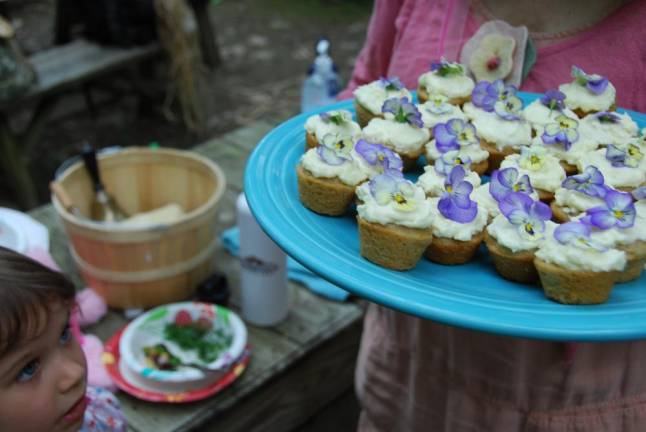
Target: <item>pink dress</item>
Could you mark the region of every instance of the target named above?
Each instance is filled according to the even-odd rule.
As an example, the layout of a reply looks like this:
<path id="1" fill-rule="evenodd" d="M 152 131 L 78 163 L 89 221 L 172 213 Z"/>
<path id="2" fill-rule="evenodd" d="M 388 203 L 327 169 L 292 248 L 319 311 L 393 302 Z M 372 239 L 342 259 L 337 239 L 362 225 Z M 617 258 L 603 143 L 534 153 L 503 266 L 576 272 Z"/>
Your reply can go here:
<path id="1" fill-rule="evenodd" d="M 363 431 L 504 432 L 511 431 L 646 432 L 646 342 L 571 344 L 506 337 L 457 328 L 413 317 L 372 303 L 366 315 L 356 374 L 356 387 L 362 410 L 359 429 Z M 574 64 L 588 71 L 607 75 L 617 89 L 618 106 L 646 112 L 646 1 L 632 1 L 591 29 L 552 45 L 539 48 L 537 63 L 521 88 L 528 91 L 544 91 L 570 81 L 570 67 Z M 437 43 L 437 30 L 441 25 L 447 0 L 376 0 L 366 42 L 357 61 L 351 83 L 341 97 L 352 97 L 352 88 L 384 76 L 399 76 L 409 88 L 416 88 L 418 76 L 427 70 Z M 475 32 L 480 23 L 469 11 L 461 44 Z"/>

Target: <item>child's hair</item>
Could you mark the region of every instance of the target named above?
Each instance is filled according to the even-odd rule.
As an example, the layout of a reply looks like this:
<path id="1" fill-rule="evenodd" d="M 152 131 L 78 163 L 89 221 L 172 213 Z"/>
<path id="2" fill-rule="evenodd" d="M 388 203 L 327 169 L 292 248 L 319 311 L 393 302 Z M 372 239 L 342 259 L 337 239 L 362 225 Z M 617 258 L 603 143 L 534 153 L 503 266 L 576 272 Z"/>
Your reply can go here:
<path id="1" fill-rule="evenodd" d="M 71 281 L 61 273 L 54 271 L 43 265 L 25 256 L 0 246 L 0 356 L 4 354 L 26 338 L 36 336 L 36 332 L 44 326 L 49 313 L 51 305 L 57 302 L 72 305 L 74 300 L 75 288 Z"/>

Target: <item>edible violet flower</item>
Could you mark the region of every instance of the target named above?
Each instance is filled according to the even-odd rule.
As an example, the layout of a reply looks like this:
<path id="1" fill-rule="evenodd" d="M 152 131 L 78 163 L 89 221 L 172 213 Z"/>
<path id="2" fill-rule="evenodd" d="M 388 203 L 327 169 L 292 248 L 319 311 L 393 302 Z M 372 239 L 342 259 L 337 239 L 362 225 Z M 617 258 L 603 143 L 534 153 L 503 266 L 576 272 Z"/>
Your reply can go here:
<path id="1" fill-rule="evenodd" d="M 492 171 L 489 187 L 489 192 L 494 199 L 499 202 L 505 198 L 508 194 L 516 192 L 520 193 L 524 193 L 528 195 L 534 192 L 534 190 L 530 182 L 529 176 L 525 174 L 519 178 L 519 173 L 517 169 L 513 167 L 509 167 L 503 169 Z"/>
<path id="2" fill-rule="evenodd" d="M 407 123 L 415 126 L 419 128 L 423 128 L 424 124 L 421 117 L 421 114 L 413 103 L 412 104 L 406 96 L 399 99 L 395 98 L 386 99 L 382 107 L 382 113 L 390 113 L 394 115 L 394 120 L 401 123 Z"/>
<path id="3" fill-rule="evenodd" d="M 521 116 L 522 104 L 522 100 L 516 96 L 510 96 L 505 99 L 495 102 L 494 107 L 494 111 L 497 115 L 505 120 L 519 120 Z"/>
<path id="4" fill-rule="evenodd" d="M 400 172 L 400 175 L 403 168 L 403 163 L 401 158 L 399 155 L 389 148 L 380 144 L 372 143 L 362 139 L 359 139 L 355 145 L 355 151 L 369 164 L 376 167 L 378 171 L 382 173 L 388 170 L 394 170 Z"/>
<path id="5" fill-rule="evenodd" d="M 478 209 L 476 203 L 470 200 L 469 196 L 474 187 L 468 182 L 464 180 L 465 174 L 465 170 L 461 165 L 457 165 L 451 171 L 445 181 L 445 191 L 440 199 L 438 203 L 438 211 L 446 218 L 461 223 L 466 223 L 470 222 L 476 217 Z"/>
<path id="6" fill-rule="evenodd" d="M 646 200 L 646 186 L 642 186 L 633 190 L 631 193 L 635 201 L 644 200 Z"/>
<path id="7" fill-rule="evenodd" d="M 440 94 L 432 94 L 424 104 L 423 107 L 429 112 L 433 114 L 438 115 L 444 114 L 449 112 L 453 109 L 451 104 L 448 103 L 448 97 L 444 95 Z"/>
<path id="8" fill-rule="evenodd" d="M 611 112 L 603 111 L 605 112 L 598 112 L 594 114 L 593 113 L 593 117 L 597 119 L 600 123 L 607 124 L 615 124 L 620 122 L 621 121 L 621 117 L 615 113 Z"/>
<path id="9" fill-rule="evenodd" d="M 561 111 L 565 108 L 564 102 L 566 95 L 562 92 L 558 90 L 548 90 L 540 99 L 541 103 L 552 111 L 555 110 Z"/>
<path id="10" fill-rule="evenodd" d="M 580 222 L 569 222 L 559 225 L 554 232 L 555 239 L 560 243 L 564 245 L 571 245 L 578 248 L 586 250 L 589 249 L 594 249 L 601 252 L 607 250 L 607 248 L 600 244 L 594 241 L 590 238 L 591 230 L 589 226 Z"/>
<path id="11" fill-rule="evenodd" d="M 430 70 L 439 76 L 443 77 L 450 76 L 461 75 L 464 73 L 464 69 L 462 65 L 458 63 L 454 62 L 449 62 L 444 58 L 439 59 L 431 62 Z"/>
<path id="12" fill-rule="evenodd" d="M 395 209 L 406 212 L 414 211 L 417 207 L 417 203 L 414 198 L 415 192 L 415 187 L 410 181 L 398 176 L 394 176 L 389 173 L 384 173 L 373 178 L 369 183 L 370 192 L 378 204 L 382 206 L 393 204 Z"/>
<path id="13" fill-rule="evenodd" d="M 353 140 L 349 137 L 341 137 L 335 134 L 325 134 L 322 139 L 322 145 L 317 148 L 317 153 L 321 159 L 330 165 L 340 165 L 347 161 L 352 159 L 350 153 L 353 147 Z"/>
<path id="14" fill-rule="evenodd" d="M 561 186 L 569 190 L 573 190 L 592 197 L 604 198 L 608 189 L 605 185 L 603 174 L 594 166 L 587 166 L 584 171 L 585 172 L 575 175 L 569 176 L 563 181 Z"/>
<path id="15" fill-rule="evenodd" d="M 571 75 L 579 85 L 584 86 L 591 92 L 597 95 L 603 94 L 608 85 L 608 79 L 597 74 L 587 74 L 580 68 L 576 66 L 572 66 Z"/>
<path id="16" fill-rule="evenodd" d="M 459 156 L 459 152 L 457 150 L 453 150 L 442 154 L 435 162 L 434 166 L 437 173 L 443 176 L 448 176 L 454 167 L 460 165 L 466 168 L 468 168 L 471 162 L 470 157 L 466 156 L 463 157 Z"/>
<path id="17" fill-rule="evenodd" d="M 460 147 L 478 143 L 475 127 L 471 124 L 461 119 L 452 119 L 445 123 L 439 123 L 433 128 L 433 132 L 436 142 L 436 147 L 441 154 L 452 150 L 458 150 Z"/>
<path id="18" fill-rule="evenodd" d="M 555 122 L 547 124 L 541 137 L 543 142 L 548 145 L 555 144 L 561 144 L 566 151 L 570 149 L 571 145 L 579 139 L 578 126 L 578 122 L 564 115 L 559 115 L 555 120 Z"/>
<path id="19" fill-rule="evenodd" d="M 336 125 L 340 125 L 351 122 L 352 118 L 349 112 L 345 111 L 332 111 L 328 112 L 325 112 L 318 115 L 324 123 L 332 123 Z"/>
<path id="20" fill-rule="evenodd" d="M 588 220 L 591 225 L 604 230 L 612 227 L 623 228 L 628 228 L 634 225 L 636 214 L 632 194 L 613 190 L 607 190 L 604 199 L 605 205 L 597 206 L 587 210 L 585 215 L 589 216 Z"/>
<path id="21" fill-rule="evenodd" d="M 546 150 L 542 146 L 532 145 L 534 146 L 527 147 L 525 146 L 521 148 L 521 155 L 518 161 L 518 165 L 522 168 L 532 171 L 536 171 L 540 170 L 543 166 L 546 154 Z"/>
<path id="22" fill-rule="evenodd" d="M 503 101 L 512 96 L 515 96 L 517 91 L 516 87 L 512 85 L 505 85 L 502 80 L 498 79 L 493 82 L 481 81 L 477 83 L 472 92 L 472 103 L 476 106 L 488 112 L 493 112 L 495 103 L 498 101 Z"/>
<path id="23" fill-rule="evenodd" d="M 394 77 L 388 78 L 382 77 L 378 80 L 384 88 L 388 91 L 398 91 L 404 89 L 404 85 L 398 77 Z"/>
<path id="24" fill-rule="evenodd" d="M 638 167 L 644 156 L 639 146 L 631 143 L 621 147 L 613 144 L 608 145 L 606 149 L 606 159 L 611 162 L 612 166 L 617 167 L 627 167 L 634 168 Z"/>
<path id="25" fill-rule="evenodd" d="M 552 215 L 550 207 L 540 201 L 535 201 L 529 196 L 520 192 L 510 192 L 503 200 L 499 201 L 499 209 L 509 222 L 516 227 L 521 237 L 533 240 L 538 240 L 542 238 L 546 227 L 545 221 L 551 219 Z"/>

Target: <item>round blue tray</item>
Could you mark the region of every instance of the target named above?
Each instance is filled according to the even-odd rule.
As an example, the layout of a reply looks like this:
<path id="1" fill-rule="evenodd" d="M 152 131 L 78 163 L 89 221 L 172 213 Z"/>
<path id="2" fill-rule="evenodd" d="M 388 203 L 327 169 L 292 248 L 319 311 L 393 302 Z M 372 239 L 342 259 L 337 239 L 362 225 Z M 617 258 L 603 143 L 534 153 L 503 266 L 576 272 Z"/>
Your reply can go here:
<path id="1" fill-rule="evenodd" d="M 304 124 L 309 115 L 331 109 L 353 109 L 350 100 L 294 117 L 273 130 L 258 144 L 247 164 L 244 185 L 250 208 L 267 234 L 291 256 L 308 268 L 331 282 L 365 299 L 420 317 L 466 328 L 514 336 L 563 341 L 604 341 L 646 338 L 646 275 L 630 283 L 616 285 L 608 302 L 594 306 L 567 306 L 547 300 L 540 287 L 513 283 L 498 276 L 484 247 L 480 249 L 474 261 L 460 266 L 441 266 L 422 258 L 414 269 L 404 272 L 392 271 L 373 264 L 360 256 L 358 234 L 355 217 L 351 215 L 339 218 L 322 216 L 307 210 L 299 201 L 295 168 L 304 150 Z M 646 115 L 629 112 L 642 128 L 646 125 Z M 521 97 L 526 104 L 539 96 L 522 92 Z"/>

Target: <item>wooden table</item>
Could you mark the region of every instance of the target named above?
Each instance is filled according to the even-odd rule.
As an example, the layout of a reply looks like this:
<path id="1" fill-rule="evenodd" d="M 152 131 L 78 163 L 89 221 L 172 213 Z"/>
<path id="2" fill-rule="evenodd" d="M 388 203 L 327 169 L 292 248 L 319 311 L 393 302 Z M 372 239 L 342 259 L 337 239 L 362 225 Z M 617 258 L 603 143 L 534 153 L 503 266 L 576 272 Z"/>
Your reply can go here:
<path id="1" fill-rule="evenodd" d="M 330 403 L 351 390 L 363 312 L 362 307 L 352 302 L 342 303 L 325 300 L 296 284 L 290 283 L 294 296 L 294 302 L 287 319 L 276 327 L 268 328 L 248 326 L 252 355 L 249 368 L 239 379 L 221 393 L 203 401 L 181 405 L 154 404 L 140 401 L 121 392 L 118 395 L 132 431 L 183 431 L 197 429 L 204 431 L 287 431 L 298 427 Z M 216 161 L 226 174 L 228 185 L 218 215 L 218 232 L 235 224 L 235 199 L 242 189 L 244 169 L 248 155 L 258 142 L 275 125 L 265 122 L 258 122 L 197 146 L 195 151 Z M 77 286 L 83 286 L 68 250 L 67 241 L 62 226 L 51 205 L 46 205 L 29 213 L 50 228 L 52 254 L 60 266 L 71 275 Z M 232 302 L 237 305 L 239 262 L 220 248 L 216 256 L 216 267 L 227 274 L 233 291 Z M 118 311 L 112 311 L 100 323 L 85 330 L 105 340 L 128 321 Z M 335 424 L 336 431 L 347 430 L 349 426 Z M 314 430 L 308 422 L 307 430 Z"/>

